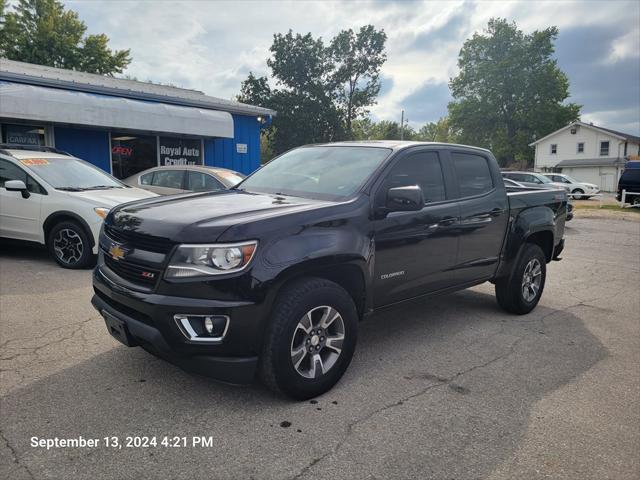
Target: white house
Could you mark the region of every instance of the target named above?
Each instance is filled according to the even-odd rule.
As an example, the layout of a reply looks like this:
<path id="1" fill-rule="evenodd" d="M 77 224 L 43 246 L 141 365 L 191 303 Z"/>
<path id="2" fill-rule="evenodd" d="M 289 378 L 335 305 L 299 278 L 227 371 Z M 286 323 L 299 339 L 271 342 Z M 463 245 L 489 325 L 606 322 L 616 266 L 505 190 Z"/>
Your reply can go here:
<path id="1" fill-rule="evenodd" d="M 534 171 L 539 172 L 561 172 L 569 175 L 579 181 L 597 184 L 603 192 L 611 192 L 616 190 L 619 178 L 626 162 L 630 158 L 637 158 L 640 154 L 640 137 L 585 123 L 576 121 L 530 144 L 535 148 Z"/>

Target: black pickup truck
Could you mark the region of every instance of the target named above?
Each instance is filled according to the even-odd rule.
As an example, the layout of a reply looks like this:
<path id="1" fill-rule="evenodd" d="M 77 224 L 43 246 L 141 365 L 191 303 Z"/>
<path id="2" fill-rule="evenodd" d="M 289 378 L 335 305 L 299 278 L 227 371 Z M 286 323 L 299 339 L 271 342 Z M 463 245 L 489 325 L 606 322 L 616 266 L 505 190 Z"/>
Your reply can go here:
<path id="1" fill-rule="evenodd" d="M 104 317 L 110 334 L 128 346 L 139 346 L 182 367 L 231 383 L 249 383 L 258 375 L 267 386 L 301 400 L 326 392 L 342 377 L 354 354 L 359 322 L 376 310 L 418 297 L 455 291 L 488 281 L 494 283 L 498 304 L 510 313 L 526 314 L 536 306 L 544 288 L 547 263 L 558 257 L 564 245 L 563 236 L 567 202 L 564 190 L 522 190 L 507 192 L 494 156 L 487 150 L 459 145 L 387 141 L 315 145 L 293 149 L 268 163 L 230 191 L 181 195 L 138 201 L 114 208 L 106 217 L 100 239 L 100 252 L 93 278 L 95 307 Z"/>

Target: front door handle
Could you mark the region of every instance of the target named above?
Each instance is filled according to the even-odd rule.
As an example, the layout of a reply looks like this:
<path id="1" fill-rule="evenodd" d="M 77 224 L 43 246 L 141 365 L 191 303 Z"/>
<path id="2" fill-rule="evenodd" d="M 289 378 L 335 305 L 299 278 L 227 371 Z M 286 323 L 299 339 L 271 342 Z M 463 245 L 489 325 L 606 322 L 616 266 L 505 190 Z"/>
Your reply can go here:
<path id="1" fill-rule="evenodd" d="M 438 225 L 441 226 L 449 226 L 453 224 L 457 221 L 457 218 L 453 217 L 446 217 L 439 221 Z"/>

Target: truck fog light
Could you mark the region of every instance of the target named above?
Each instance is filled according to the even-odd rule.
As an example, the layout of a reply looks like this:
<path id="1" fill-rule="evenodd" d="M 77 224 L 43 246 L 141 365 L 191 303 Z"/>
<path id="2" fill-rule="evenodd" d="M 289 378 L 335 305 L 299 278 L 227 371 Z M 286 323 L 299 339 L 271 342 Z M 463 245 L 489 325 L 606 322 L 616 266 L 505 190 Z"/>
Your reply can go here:
<path id="1" fill-rule="evenodd" d="M 213 321 L 211 317 L 205 317 L 205 319 L 204 323 L 205 329 L 210 336 L 212 334 L 214 329 L 214 325 Z"/>
<path id="2" fill-rule="evenodd" d="M 206 342 L 213 343 L 222 341 L 226 334 L 229 326 L 230 320 L 228 316 L 224 315 L 206 315 L 176 314 L 174 319 L 181 333 L 189 340 L 193 342 Z"/>

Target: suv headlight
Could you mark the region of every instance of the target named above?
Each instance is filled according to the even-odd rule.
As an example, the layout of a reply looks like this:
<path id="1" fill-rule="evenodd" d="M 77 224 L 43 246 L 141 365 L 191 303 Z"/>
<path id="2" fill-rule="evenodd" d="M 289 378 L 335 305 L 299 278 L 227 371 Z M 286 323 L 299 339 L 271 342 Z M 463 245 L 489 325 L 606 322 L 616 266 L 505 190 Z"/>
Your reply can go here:
<path id="1" fill-rule="evenodd" d="M 180 245 L 171 258 L 166 274 L 166 278 L 185 278 L 209 275 L 219 275 L 241 271 L 246 268 L 254 256 L 258 241 L 249 241 L 240 243 L 230 244 Z"/>

